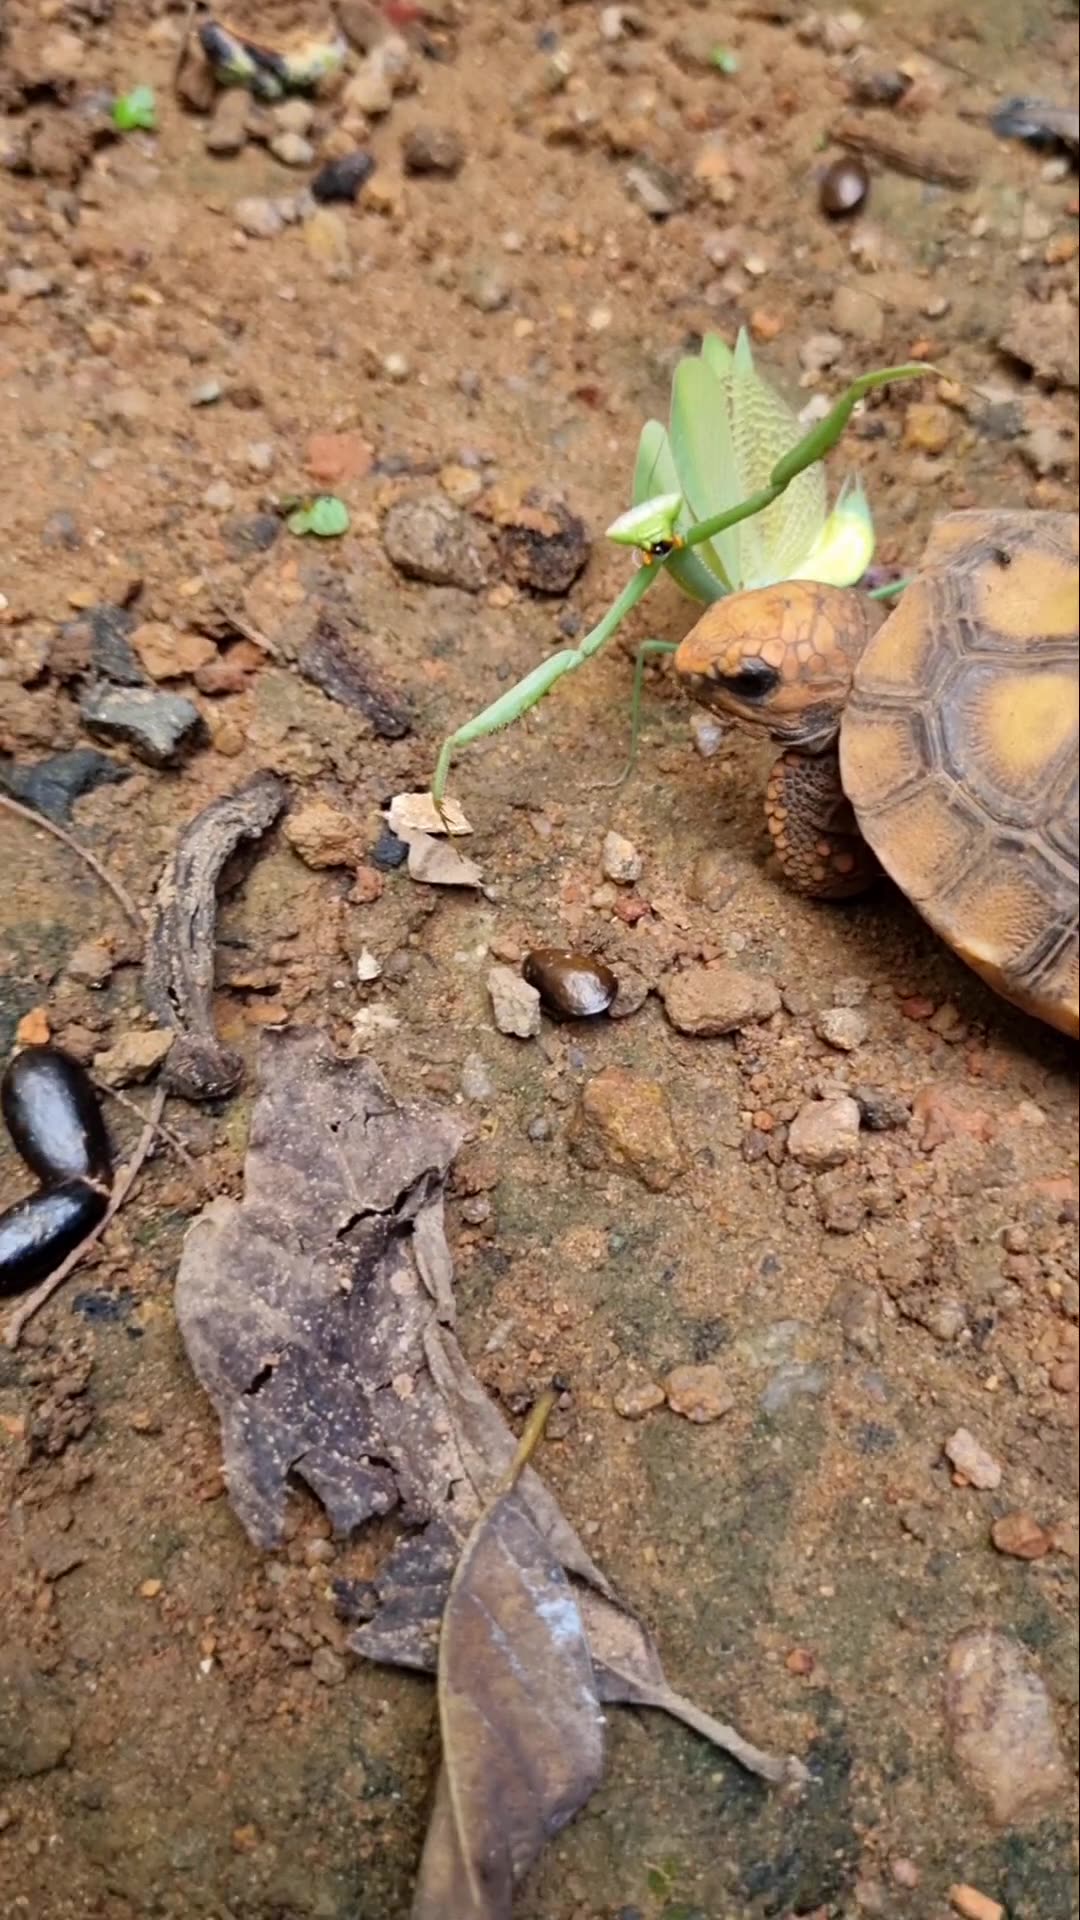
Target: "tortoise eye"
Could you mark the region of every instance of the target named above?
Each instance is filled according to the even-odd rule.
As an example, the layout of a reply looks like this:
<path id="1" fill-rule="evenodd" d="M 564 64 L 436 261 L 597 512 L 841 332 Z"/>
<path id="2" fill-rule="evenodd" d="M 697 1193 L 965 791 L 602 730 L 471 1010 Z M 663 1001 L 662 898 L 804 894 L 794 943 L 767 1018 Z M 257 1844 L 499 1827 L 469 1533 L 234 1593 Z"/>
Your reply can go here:
<path id="1" fill-rule="evenodd" d="M 742 699 L 754 700 L 762 699 L 775 690 L 780 680 L 779 671 L 760 658 L 751 656 L 745 659 L 736 673 L 719 674 L 717 678 L 726 691 Z"/>

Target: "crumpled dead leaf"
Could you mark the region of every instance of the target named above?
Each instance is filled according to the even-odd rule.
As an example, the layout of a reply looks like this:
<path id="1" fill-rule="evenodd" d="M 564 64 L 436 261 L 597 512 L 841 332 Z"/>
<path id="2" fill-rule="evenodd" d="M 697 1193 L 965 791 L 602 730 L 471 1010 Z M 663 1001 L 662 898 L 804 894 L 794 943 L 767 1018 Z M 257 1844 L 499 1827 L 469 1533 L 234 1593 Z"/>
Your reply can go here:
<path id="1" fill-rule="evenodd" d="M 407 836 L 409 849 L 407 868 L 410 877 L 428 884 L 450 886 L 481 886 L 483 882 L 482 870 L 474 861 L 460 853 L 456 847 L 425 833 L 414 830 Z"/>
<path id="2" fill-rule="evenodd" d="M 445 1602 L 439 1646 L 438 1679 L 442 1764 L 412 1910 L 412 1920 L 510 1920 L 513 1893 L 547 1843 L 579 1811 L 603 1778 L 604 1724 L 583 1621 L 570 1580 L 512 1484 L 479 1519 L 461 1553 Z M 520 1461 L 534 1446 L 542 1420 L 519 1452 Z"/>
<path id="3" fill-rule="evenodd" d="M 449 797 L 444 797 L 441 814 L 430 792 L 426 791 L 401 792 L 394 796 L 387 811 L 389 829 L 406 842 L 414 834 L 461 836 L 471 834 L 473 829 L 457 802 Z"/>
<path id="4" fill-rule="evenodd" d="M 342 1534 L 395 1507 L 422 1532 L 402 1539 L 375 1582 L 382 1610 L 351 1637 L 353 1650 L 373 1660 L 433 1670 L 452 1564 L 514 1461 L 515 1439 L 471 1370 L 453 1333 L 452 1266 L 443 1228 L 443 1181 L 463 1136 L 457 1117 L 432 1105 L 397 1103 L 369 1060 L 339 1061 L 322 1034 L 292 1030 L 265 1036 L 245 1167 L 244 1200 L 215 1199 L 193 1224 L 185 1241 L 176 1288 L 177 1316 L 189 1357 L 221 1420 L 226 1483 L 237 1515 L 255 1544 L 269 1548 L 280 1542 L 289 1477 L 303 1477 Z M 542 1540 L 575 1582 L 601 1699 L 663 1707 L 772 1781 L 805 1778 L 801 1764 L 761 1753 L 669 1689 L 646 1628 L 624 1609 L 542 1481 L 526 1467 L 517 1494 Z"/>

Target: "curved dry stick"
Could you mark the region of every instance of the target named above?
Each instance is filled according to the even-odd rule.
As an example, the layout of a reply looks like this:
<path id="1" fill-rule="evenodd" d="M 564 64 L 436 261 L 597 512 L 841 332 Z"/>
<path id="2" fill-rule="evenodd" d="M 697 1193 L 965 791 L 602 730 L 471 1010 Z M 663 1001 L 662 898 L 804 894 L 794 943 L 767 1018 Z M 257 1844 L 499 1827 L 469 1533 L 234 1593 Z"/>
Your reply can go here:
<path id="1" fill-rule="evenodd" d="M 206 1184 L 196 1161 L 177 1134 L 159 1121 L 154 1129 L 157 1135 L 166 1142 L 177 1156 L 196 1176 L 202 1184 Z M 147 1123 L 147 1112 L 134 1100 L 120 1090 L 90 1075 L 92 1083 L 99 1092 L 123 1106 L 143 1123 Z"/>
<path id="2" fill-rule="evenodd" d="M 4 1330 L 4 1342 L 10 1350 L 17 1346 L 24 1326 L 53 1295 L 73 1270 L 89 1247 L 97 1242 L 130 1193 L 156 1135 L 167 1098 L 167 1091 L 161 1086 L 156 1091 L 144 1129 L 131 1158 L 121 1168 L 116 1178 L 106 1212 L 80 1243 L 70 1252 L 57 1269 L 24 1298 L 9 1318 Z"/>
<path id="3" fill-rule="evenodd" d="M 146 921 L 141 911 L 122 885 L 86 847 L 54 822 L 4 793 L 0 793 L 0 806 L 47 832 L 75 853 L 96 875 L 117 900 L 144 940 L 146 936 Z"/>

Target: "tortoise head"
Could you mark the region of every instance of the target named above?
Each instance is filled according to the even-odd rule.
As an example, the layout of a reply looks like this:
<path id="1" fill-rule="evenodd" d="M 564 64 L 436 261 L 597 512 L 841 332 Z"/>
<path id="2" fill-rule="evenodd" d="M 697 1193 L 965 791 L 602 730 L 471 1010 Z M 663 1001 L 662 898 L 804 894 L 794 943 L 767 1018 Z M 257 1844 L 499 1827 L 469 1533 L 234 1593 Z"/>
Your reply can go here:
<path id="1" fill-rule="evenodd" d="M 767 731 L 778 743 L 817 753 L 834 743 L 858 658 L 883 615 L 867 596 L 809 581 L 791 582 L 737 593 L 711 606 L 681 643 L 675 655 L 675 669 L 691 698 L 711 709 Z"/>

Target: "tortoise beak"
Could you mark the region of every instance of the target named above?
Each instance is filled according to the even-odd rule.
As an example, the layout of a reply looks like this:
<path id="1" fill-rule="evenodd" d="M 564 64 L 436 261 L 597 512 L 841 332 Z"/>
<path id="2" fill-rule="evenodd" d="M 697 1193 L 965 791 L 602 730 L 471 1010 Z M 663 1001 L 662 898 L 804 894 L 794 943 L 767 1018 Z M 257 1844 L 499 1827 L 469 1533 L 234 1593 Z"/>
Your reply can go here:
<path id="1" fill-rule="evenodd" d="M 674 656 L 674 669 L 679 678 L 690 683 L 700 683 L 714 678 L 717 659 L 717 646 L 703 630 L 707 623 L 703 620 L 697 623 L 680 643 Z"/>

